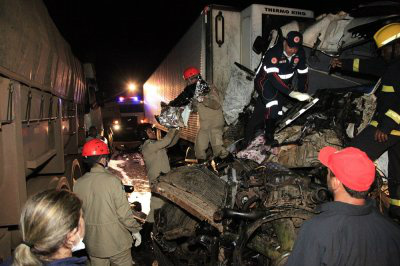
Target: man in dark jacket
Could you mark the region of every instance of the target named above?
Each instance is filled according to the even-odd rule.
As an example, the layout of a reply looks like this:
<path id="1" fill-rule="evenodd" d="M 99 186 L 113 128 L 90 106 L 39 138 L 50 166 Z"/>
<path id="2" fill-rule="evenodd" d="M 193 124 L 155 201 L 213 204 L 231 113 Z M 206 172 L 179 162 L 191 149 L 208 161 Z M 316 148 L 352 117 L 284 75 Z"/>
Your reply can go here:
<path id="1" fill-rule="evenodd" d="M 377 106 L 373 120 L 368 127 L 355 137 L 350 146 L 356 147 L 367 153 L 371 160 L 376 160 L 386 151 L 388 151 L 388 173 L 390 204 L 390 214 L 395 218 L 400 219 L 400 58 L 400 23 L 393 23 L 385 26 L 375 33 L 374 38 L 377 46 L 381 54 L 381 58 L 373 59 L 334 59 L 331 64 L 334 68 L 340 67 L 344 70 L 363 73 L 381 77 L 380 81 L 380 85 L 376 93 L 377 99 Z"/>
<path id="2" fill-rule="evenodd" d="M 308 69 L 304 50 L 302 47 L 302 34 L 296 31 L 290 31 L 284 40 L 268 50 L 263 59 L 262 63 L 256 72 L 256 76 L 254 81 L 254 85 L 259 95 L 256 105 L 251 118 L 245 129 L 245 138 L 243 147 L 247 146 L 253 138 L 257 128 L 265 124 L 265 135 L 267 142 L 273 142 L 274 138 L 273 134 L 275 129 L 277 120 L 283 115 L 282 106 L 287 101 L 286 97 L 290 97 L 300 101 L 305 101 L 311 98 L 306 92 L 308 88 Z M 298 80 L 298 91 L 292 86 L 292 82 L 295 72 L 297 72 Z"/>
<path id="3" fill-rule="evenodd" d="M 319 159 L 328 169 L 327 181 L 329 190 L 333 193 L 334 201 L 319 206 L 322 213 L 305 222 L 301 228 L 286 266 L 326 266 L 333 265 L 372 266 L 389 266 L 400 265 L 400 227 L 388 218 L 379 213 L 371 200 L 366 199 L 369 189 L 375 178 L 375 166 L 365 153 L 355 147 L 349 147 L 339 151 L 332 147 L 324 147 L 319 154 Z"/>

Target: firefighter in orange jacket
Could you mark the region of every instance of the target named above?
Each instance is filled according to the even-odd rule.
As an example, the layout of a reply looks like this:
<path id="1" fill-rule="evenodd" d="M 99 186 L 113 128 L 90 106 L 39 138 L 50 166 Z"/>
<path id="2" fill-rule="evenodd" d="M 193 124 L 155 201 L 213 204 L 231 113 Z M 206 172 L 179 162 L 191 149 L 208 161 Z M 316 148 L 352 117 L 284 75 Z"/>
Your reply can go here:
<path id="1" fill-rule="evenodd" d="M 396 218 L 400 218 L 400 23 L 392 23 L 383 27 L 375 33 L 374 39 L 379 50 L 382 58 L 372 59 L 332 59 L 331 66 L 335 68 L 339 67 L 346 70 L 380 76 L 381 78 L 381 85 L 376 93 L 377 99 L 377 107 L 372 121 L 369 126 L 356 136 L 350 145 L 365 151 L 372 160 L 376 160 L 386 151 L 388 151 L 389 162 L 388 167 L 388 175 L 390 202 L 390 214 Z"/>

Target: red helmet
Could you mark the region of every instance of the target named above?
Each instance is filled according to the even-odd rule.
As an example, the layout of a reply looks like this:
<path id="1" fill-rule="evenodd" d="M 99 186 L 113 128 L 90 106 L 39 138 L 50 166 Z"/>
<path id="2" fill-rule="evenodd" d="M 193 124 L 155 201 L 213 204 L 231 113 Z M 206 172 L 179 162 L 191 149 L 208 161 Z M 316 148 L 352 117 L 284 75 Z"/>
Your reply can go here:
<path id="1" fill-rule="evenodd" d="M 84 144 L 82 152 L 82 156 L 90 156 L 105 155 L 110 153 L 109 149 L 106 143 L 102 141 L 99 139 L 92 139 Z"/>
<path id="2" fill-rule="evenodd" d="M 197 68 L 193 67 L 188 67 L 190 68 L 185 69 L 183 73 L 183 78 L 186 80 L 194 76 L 196 76 L 200 74 L 200 72 Z"/>

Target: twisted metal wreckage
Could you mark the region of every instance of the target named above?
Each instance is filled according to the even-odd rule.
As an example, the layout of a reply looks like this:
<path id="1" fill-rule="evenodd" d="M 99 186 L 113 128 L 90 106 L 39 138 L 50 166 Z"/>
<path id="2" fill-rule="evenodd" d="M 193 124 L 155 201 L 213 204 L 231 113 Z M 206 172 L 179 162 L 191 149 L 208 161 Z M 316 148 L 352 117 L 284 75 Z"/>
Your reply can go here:
<path id="1" fill-rule="evenodd" d="M 261 138 L 256 139 L 249 147 L 253 152 L 237 154 L 237 158 L 232 163 L 193 165 L 176 168 L 166 175 L 160 177 L 152 191 L 170 200 L 156 215 L 156 220 L 153 232 L 154 247 L 160 265 L 284 265 L 295 241 L 298 230 L 303 222 L 318 213 L 317 205 L 332 199 L 324 183 L 326 171 L 317 161 L 318 151 L 326 145 L 342 147 L 368 124 L 375 109 L 375 98 L 373 91 L 376 82 L 347 78 L 329 73 L 329 61 L 332 56 L 356 54 L 358 50 L 367 51 L 369 56 L 374 55 L 370 40 L 374 30 L 387 22 L 387 18 L 383 17 L 374 19 L 360 17 L 346 20 L 346 25 L 353 23 L 355 27 L 343 27 L 341 40 L 347 40 L 348 47 L 344 42 L 334 52 L 328 44 L 324 50 L 320 47 L 328 41 L 316 39 L 310 47 L 305 46 L 310 68 L 310 82 L 320 86 L 313 96 L 316 100 L 311 107 L 309 103 L 295 103 L 288 106 L 288 110 L 278 124 L 275 137 L 279 144 L 275 147 L 265 146 Z M 246 118 L 251 111 L 251 96 L 252 90 L 251 71 L 244 72 L 234 66 L 227 94 L 240 90 L 240 98 L 230 95 L 225 97 L 224 107 L 225 117 L 229 127 L 225 134 L 225 142 L 230 143 L 233 153 L 236 141 L 241 137 Z M 372 194 L 379 200 L 383 200 L 383 180 L 379 174 Z M 350 19 L 342 13 L 333 21 L 340 25 L 343 19 Z M 337 83 L 348 85 L 346 89 L 333 89 Z M 325 20 L 322 18 L 315 23 Z"/>

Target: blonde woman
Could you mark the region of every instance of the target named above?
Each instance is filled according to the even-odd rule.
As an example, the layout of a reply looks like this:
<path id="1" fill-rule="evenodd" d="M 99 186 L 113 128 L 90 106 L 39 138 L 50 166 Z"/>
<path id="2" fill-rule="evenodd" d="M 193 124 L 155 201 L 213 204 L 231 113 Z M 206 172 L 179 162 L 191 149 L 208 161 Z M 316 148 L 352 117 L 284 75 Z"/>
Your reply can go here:
<path id="1" fill-rule="evenodd" d="M 63 190 L 49 190 L 40 193 L 30 198 L 26 203 L 22 212 L 20 220 L 20 227 L 23 241 L 16 249 L 12 260 L 2 265 L 24 266 L 41 265 L 55 266 L 68 265 L 86 265 L 86 257 L 78 258 L 72 257 L 72 253 L 78 246 L 82 246 L 82 241 L 85 231 L 85 226 L 82 214 L 82 202 L 74 193 Z"/>

